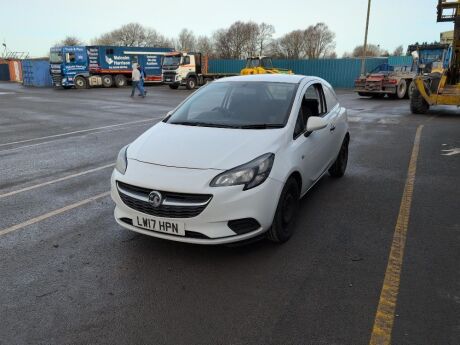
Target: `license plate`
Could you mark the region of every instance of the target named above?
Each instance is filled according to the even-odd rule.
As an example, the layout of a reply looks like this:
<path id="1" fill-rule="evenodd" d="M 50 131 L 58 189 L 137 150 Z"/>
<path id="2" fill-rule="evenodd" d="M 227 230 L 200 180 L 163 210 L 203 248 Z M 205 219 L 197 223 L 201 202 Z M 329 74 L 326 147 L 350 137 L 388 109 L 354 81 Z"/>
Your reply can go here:
<path id="1" fill-rule="evenodd" d="M 171 78 L 166 78 L 166 81 L 171 81 Z"/>
<path id="2" fill-rule="evenodd" d="M 135 221 L 135 225 L 144 229 L 174 235 L 185 236 L 185 227 L 184 223 L 175 222 L 167 220 L 163 220 L 151 217 L 141 217 L 137 216 Z"/>

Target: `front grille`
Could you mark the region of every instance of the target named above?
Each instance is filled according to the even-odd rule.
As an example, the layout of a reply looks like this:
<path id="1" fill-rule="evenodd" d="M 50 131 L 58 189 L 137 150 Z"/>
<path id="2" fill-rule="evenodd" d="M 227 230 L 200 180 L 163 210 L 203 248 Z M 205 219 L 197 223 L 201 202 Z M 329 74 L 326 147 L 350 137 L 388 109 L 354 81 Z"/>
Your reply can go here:
<path id="1" fill-rule="evenodd" d="M 174 72 L 164 72 L 163 75 L 163 81 L 166 82 L 173 82 L 175 81 L 175 77 L 176 73 Z"/>
<path id="2" fill-rule="evenodd" d="M 62 75 L 60 74 L 54 74 L 54 73 L 50 76 L 52 76 L 53 84 L 56 85 L 60 86 L 62 83 Z"/>
<path id="3" fill-rule="evenodd" d="M 153 207 L 148 201 L 148 197 L 152 189 L 134 186 L 121 182 L 117 182 L 119 195 L 123 202 L 129 207 L 137 211 L 147 214 L 159 217 L 172 218 L 190 218 L 199 215 L 206 207 L 209 203 L 213 195 L 205 194 L 189 194 L 163 191 L 159 191 L 163 197 L 163 201 L 161 205 L 157 207 Z"/>

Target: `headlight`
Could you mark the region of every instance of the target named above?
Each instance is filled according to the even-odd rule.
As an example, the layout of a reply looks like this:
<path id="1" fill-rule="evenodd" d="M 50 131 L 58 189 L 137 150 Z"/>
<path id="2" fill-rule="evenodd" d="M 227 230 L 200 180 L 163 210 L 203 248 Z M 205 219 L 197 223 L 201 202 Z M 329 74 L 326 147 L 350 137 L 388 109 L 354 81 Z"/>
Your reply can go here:
<path id="1" fill-rule="evenodd" d="M 267 153 L 245 164 L 224 172 L 218 175 L 211 181 L 210 186 L 213 187 L 217 187 L 239 185 L 244 185 L 243 191 L 257 186 L 264 182 L 269 176 L 274 160 L 275 155 L 272 153 Z"/>
<path id="2" fill-rule="evenodd" d="M 127 152 L 128 144 L 127 146 L 123 147 L 118 154 L 118 155 L 115 167 L 116 170 L 123 174 L 126 172 L 127 166 Z"/>

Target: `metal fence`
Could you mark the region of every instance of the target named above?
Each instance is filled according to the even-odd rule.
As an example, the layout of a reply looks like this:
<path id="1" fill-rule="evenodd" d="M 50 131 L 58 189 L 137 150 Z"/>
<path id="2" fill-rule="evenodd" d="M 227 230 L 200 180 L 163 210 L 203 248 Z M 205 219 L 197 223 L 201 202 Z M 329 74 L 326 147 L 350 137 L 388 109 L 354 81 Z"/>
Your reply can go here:
<path id="1" fill-rule="evenodd" d="M 294 73 L 304 75 L 317 76 L 327 80 L 333 86 L 339 88 L 352 88 L 354 85 L 354 80 L 360 75 L 361 65 L 361 59 L 350 58 L 344 59 L 329 59 L 307 60 L 273 60 L 273 65 L 280 68 L 291 69 Z M 233 73 L 238 74 L 245 65 L 245 60 L 209 60 L 209 73 Z M 366 72 L 369 72 L 381 64 L 388 63 L 391 65 L 412 65 L 412 57 L 396 57 L 370 58 L 366 59 Z"/>

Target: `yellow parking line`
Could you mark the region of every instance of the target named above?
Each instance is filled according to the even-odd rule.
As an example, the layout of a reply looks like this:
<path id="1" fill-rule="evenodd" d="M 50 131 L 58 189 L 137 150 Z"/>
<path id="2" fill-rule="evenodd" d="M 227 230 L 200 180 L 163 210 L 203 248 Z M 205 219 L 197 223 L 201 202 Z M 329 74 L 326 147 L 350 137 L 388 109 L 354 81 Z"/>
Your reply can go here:
<path id="1" fill-rule="evenodd" d="M 100 167 L 84 171 L 74 174 L 65 176 L 57 179 L 45 182 L 27 187 L 17 190 L 9 192 L 2 194 L 0 194 L 0 199 L 20 193 L 48 185 L 59 182 L 69 179 L 87 174 L 101 170 L 111 167 L 112 167 L 116 164 L 108 164 L 110 165 L 105 165 Z"/>
<path id="2" fill-rule="evenodd" d="M 420 125 L 417 129 L 415 137 L 406 181 L 396 225 L 383 284 L 370 340 L 370 345 L 382 345 L 390 344 L 396 306 L 400 283 L 400 278 L 409 219 L 413 192 L 417 162 L 420 145 L 420 139 L 423 125 Z"/>
<path id="3" fill-rule="evenodd" d="M 52 211 L 29 220 L 1 230 L 0 231 L 0 236 L 5 235 L 14 231 L 19 230 L 25 227 L 36 223 L 70 210 L 89 203 L 96 200 L 109 196 L 110 192 L 105 192 L 94 196 L 75 203 L 69 205 L 59 209 Z"/>

